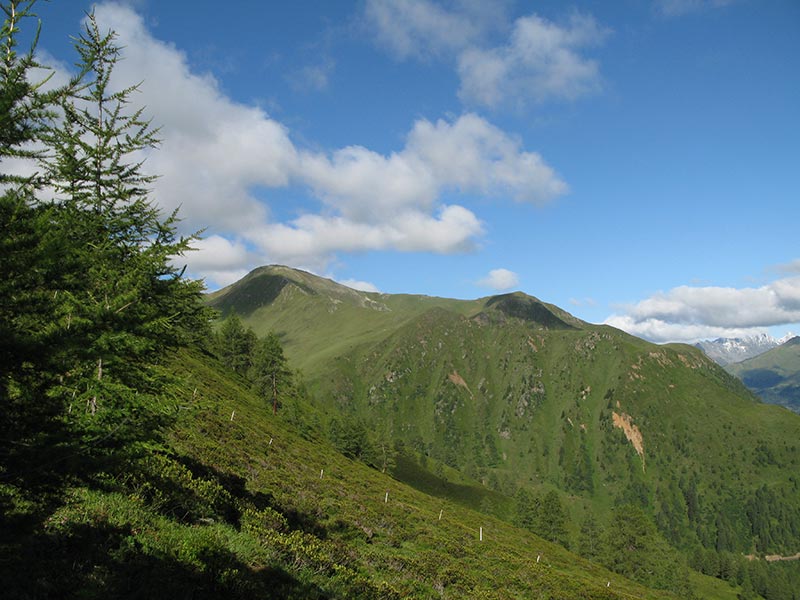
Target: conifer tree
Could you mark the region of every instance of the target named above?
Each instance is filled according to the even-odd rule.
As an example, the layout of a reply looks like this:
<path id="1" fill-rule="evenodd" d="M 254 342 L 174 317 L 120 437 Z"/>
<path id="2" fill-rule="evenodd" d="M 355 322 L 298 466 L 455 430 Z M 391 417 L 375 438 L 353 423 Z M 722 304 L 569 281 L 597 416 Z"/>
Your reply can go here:
<path id="1" fill-rule="evenodd" d="M 533 495 L 525 487 L 520 487 L 515 494 L 515 525 L 529 530 L 534 532 L 536 526 L 541 500 Z"/>
<path id="2" fill-rule="evenodd" d="M 591 560 L 597 560 L 600 558 L 603 533 L 603 528 L 598 522 L 594 515 L 590 513 L 582 523 L 578 545 L 578 553 L 582 556 Z"/>
<path id="3" fill-rule="evenodd" d="M 48 78 L 35 56 L 38 27 L 28 50 L 20 53 L 18 40 L 22 28 L 36 19 L 33 10 L 34 0 L 9 0 L 0 4 L 4 18 L 0 32 L 0 407 L 3 417 L 0 421 L 0 460 L 6 464 L 18 463 L 16 474 L 30 473 L 29 466 L 23 466 L 38 445 L 58 428 L 52 417 L 60 413 L 60 406 L 45 399 L 44 392 L 54 379 L 47 367 L 48 350 L 53 344 L 52 316 L 55 300 L 52 282 L 58 268 L 42 235 L 50 227 L 52 214 L 50 207 L 36 203 L 36 192 L 45 181 L 35 173 L 35 160 L 42 157 L 41 133 L 53 117 L 58 100 L 74 90 L 75 80 L 63 87 L 48 87 Z"/>
<path id="4" fill-rule="evenodd" d="M 7 376 L 3 378 L 3 386 L 8 385 L 10 373 L 18 371 L 20 359 L 25 352 L 25 328 L 20 322 L 24 295 L 30 294 L 38 287 L 34 277 L 30 277 L 33 258 L 37 251 L 37 237 L 34 225 L 34 213 L 30 205 L 33 194 L 31 178 L 20 177 L 9 168 L 8 161 L 15 158 L 32 158 L 30 146 L 36 139 L 37 132 L 47 114 L 47 104 L 35 85 L 30 82 L 30 72 L 37 64 L 34 58 L 35 41 L 27 53 L 20 55 L 18 51 L 18 36 L 21 21 L 31 17 L 32 2 L 9 1 L 1 5 L 5 17 L 0 32 L 0 182 L 3 186 L 0 202 L 0 305 L 0 361 Z M 4 399 L 8 393 L 2 393 Z"/>
<path id="5" fill-rule="evenodd" d="M 259 340 L 255 345 L 252 355 L 252 362 L 249 372 L 249 377 L 254 391 L 260 396 L 268 400 L 272 407 L 273 414 L 277 414 L 280 398 L 293 391 L 291 372 L 288 368 L 287 363 L 280 340 L 275 332 L 270 332 L 267 336 Z"/>
<path id="6" fill-rule="evenodd" d="M 154 178 L 143 173 L 140 153 L 157 145 L 156 132 L 142 116 L 143 109 L 131 110 L 129 104 L 136 86 L 114 91 L 111 76 L 121 53 L 113 32 L 102 34 L 93 14 L 89 14 L 84 31 L 75 44 L 80 60 L 78 67 L 85 74 L 78 89 L 60 102 L 62 116 L 40 136 L 49 151 L 41 162 L 44 177 L 56 192 L 54 225 L 48 237 L 57 238 L 62 266 L 54 326 L 60 329 L 61 339 L 55 361 L 64 381 L 54 393 L 71 396 L 78 415 L 88 416 L 92 427 L 106 428 L 121 419 L 130 425 L 149 413 L 143 407 L 161 391 L 164 379 L 157 366 L 165 350 L 186 341 L 192 329 L 202 328 L 206 317 L 198 301 L 202 284 L 185 279 L 172 260 L 188 250 L 194 237 L 178 237 L 176 214 L 164 218 L 150 199 L 148 186 Z"/>
<path id="7" fill-rule="evenodd" d="M 223 323 L 216 337 L 216 349 L 218 357 L 226 367 L 243 376 L 247 375 L 252 365 L 253 351 L 258 339 L 252 329 L 245 329 L 237 313 L 231 313 Z"/>
<path id="8" fill-rule="evenodd" d="M 560 544 L 565 547 L 569 547 L 568 533 L 566 528 L 568 516 L 556 491 L 551 490 L 542 498 L 536 521 L 536 528 L 537 533 L 546 539 Z"/>
<path id="9" fill-rule="evenodd" d="M 660 535 L 655 525 L 647 514 L 638 505 L 628 504 L 617 508 L 605 536 L 603 547 L 602 563 L 608 568 L 629 578 L 658 589 L 669 589 L 680 594 L 685 594 L 689 591 L 688 572 L 685 561 L 677 551 L 670 547 L 666 540 Z"/>
<path id="10" fill-rule="evenodd" d="M 79 76 L 64 88 L 43 92 L 43 82 L 33 83 L 34 49 L 20 56 L 16 49 L 20 20 L 31 16 L 33 1 L 1 3 L 6 18 L 0 34 L 0 180 L 4 185 L 0 199 L 0 359 L 4 370 L 0 386 L 7 429 L 27 441 L 14 448 L 58 448 L 58 442 L 40 437 L 49 428 L 61 429 L 63 442 L 71 435 L 87 453 L 121 448 L 134 440 L 149 440 L 165 412 L 161 407 L 170 377 L 162 366 L 166 351 L 206 334 L 209 314 L 200 301 L 201 283 L 187 279 L 174 263 L 195 238 L 178 236 L 176 214 L 163 217 L 148 195 L 153 178 L 142 171 L 141 153 L 157 144 L 155 129 L 129 104 L 137 87 L 114 90 L 111 75 L 121 52 L 111 31 L 102 35 L 93 15 L 88 16 L 84 33 L 76 40 Z M 40 170 L 36 176 L 20 177 L 7 161 L 34 158 Z M 55 197 L 41 198 L 44 189 L 55 190 Z M 62 430 L 67 423 L 72 435 Z"/>
<path id="11" fill-rule="evenodd" d="M 41 155 L 41 148 L 34 144 L 46 123 L 53 115 L 56 101 L 71 90 L 76 80 L 63 87 L 46 90 L 49 76 L 36 80 L 34 70 L 44 70 L 35 55 L 39 30 L 38 26 L 29 50 L 21 54 L 18 50 L 18 36 L 21 30 L 21 24 L 34 18 L 33 7 L 36 0 L 9 0 L 0 5 L 4 18 L 0 32 L 0 161 L 4 162 L 11 158 L 24 159 L 35 159 Z M 0 172 L 0 183 L 6 184 L 4 192 L 18 192 L 20 187 L 28 186 L 39 180 L 34 177 L 22 175 L 3 168 Z"/>

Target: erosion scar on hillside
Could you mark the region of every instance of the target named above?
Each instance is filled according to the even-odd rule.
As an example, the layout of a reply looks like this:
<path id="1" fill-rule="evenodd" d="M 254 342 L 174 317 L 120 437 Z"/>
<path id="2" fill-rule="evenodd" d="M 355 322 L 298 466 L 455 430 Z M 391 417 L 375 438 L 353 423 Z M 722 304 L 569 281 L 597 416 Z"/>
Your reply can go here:
<path id="1" fill-rule="evenodd" d="M 448 375 L 448 379 L 454 384 L 465 389 L 470 395 L 470 397 L 475 398 L 471 391 L 464 379 L 460 376 L 455 369 L 451 374 Z"/>
<path id="2" fill-rule="evenodd" d="M 645 470 L 645 461 L 643 445 L 643 438 L 641 432 L 636 425 L 633 424 L 631 416 L 625 413 L 612 412 L 613 424 L 616 427 L 622 429 L 628 441 L 632 444 L 642 461 L 642 469 Z"/>

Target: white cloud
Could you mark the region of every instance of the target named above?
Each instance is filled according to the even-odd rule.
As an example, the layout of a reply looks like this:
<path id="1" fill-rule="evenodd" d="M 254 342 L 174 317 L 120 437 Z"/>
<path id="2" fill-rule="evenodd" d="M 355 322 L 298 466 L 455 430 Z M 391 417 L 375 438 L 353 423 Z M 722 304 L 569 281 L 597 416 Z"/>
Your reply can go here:
<path id="1" fill-rule="evenodd" d="M 511 289 L 519 284 L 519 280 L 518 276 L 515 272 L 502 268 L 491 270 L 487 276 L 477 282 L 480 286 L 490 288 L 499 291 Z"/>
<path id="2" fill-rule="evenodd" d="M 385 156 L 359 146 L 343 148 L 327 156 L 315 153 L 302 153 L 299 162 L 303 178 L 328 205 L 339 210 L 345 218 L 367 223 L 382 222 L 415 210 L 430 211 L 443 190 L 448 189 L 464 192 L 476 191 L 486 195 L 505 195 L 518 200 L 541 204 L 565 193 L 568 187 L 538 154 L 522 150 L 520 142 L 476 115 L 468 113 L 451 122 L 439 120 L 435 123 L 422 119 L 415 122 L 402 151 Z"/>
<path id="3" fill-rule="evenodd" d="M 229 240 L 219 235 L 212 235 L 197 241 L 194 245 L 194 249 L 192 253 L 192 263 L 194 267 L 203 270 L 222 270 L 235 268 L 247 262 L 249 252 L 243 243 Z"/>
<path id="4" fill-rule="evenodd" d="M 361 222 L 343 217 L 331 217 L 319 215 L 305 215 L 289 223 L 270 224 L 248 233 L 249 238 L 267 255 L 284 264 L 307 266 L 313 270 L 321 270 L 327 266 L 333 253 L 338 251 L 351 252 L 361 252 L 393 249 L 411 252 L 433 252 L 445 254 L 472 250 L 474 244 L 473 239 L 481 234 L 483 230 L 481 223 L 471 211 L 459 206 L 444 206 L 435 216 L 418 211 L 405 212 L 386 222 L 377 223 Z"/>
<path id="5" fill-rule="evenodd" d="M 453 123 L 440 120 L 434 124 L 424 120 L 418 121 L 409 136 L 407 147 L 408 151 L 431 169 L 437 179 L 445 185 L 454 186 L 463 191 L 475 189 L 485 194 L 506 194 L 517 200 L 541 204 L 567 192 L 568 187 L 544 161 L 539 154 L 522 151 L 520 142 L 513 138 L 475 114 L 466 114 Z"/>
<path id="6" fill-rule="evenodd" d="M 784 264 L 777 265 L 776 270 L 789 273 L 800 273 L 800 259 L 796 259 Z"/>
<path id="7" fill-rule="evenodd" d="M 245 244 L 240 241 L 232 241 L 218 235 L 211 235 L 196 241 L 193 245 L 193 250 L 180 257 L 175 257 L 173 262 L 179 266 L 190 264 L 193 276 L 202 277 L 213 283 L 212 287 L 228 285 L 242 278 L 248 271 L 247 265 L 252 263 L 250 253 Z"/>
<path id="8" fill-rule="evenodd" d="M 142 81 L 134 104 L 146 106 L 164 141 L 158 149 L 145 155 L 144 170 L 159 176 L 153 185 L 153 199 L 168 212 L 178 207 L 185 232 L 206 228 L 209 236 L 186 259 L 193 274 L 206 277 L 211 285 L 229 282 L 231 278 L 261 264 L 282 263 L 323 271 L 337 253 L 382 250 L 445 253 L 472 251 L 484 230 L 480 218 L 469 209 L 454 202 L 443 203 L 443 194 L 468 193 L 540 204 L 567 192 L 567 186 L 537 153 L 526 151 L 521 142 L 473 113 L 433 122 L 421 118 L 412 125 L 403 147 L 386 155 L 361 146 L 350 146 L 325 152 L 299 147 L 292 139 L 290 130 L 258 107 L 241 104 L 225 95 L 215 77 L 191 71 L 184 53 L 173 45 L 153 38 L 139 15 L 127 6 L 111 2 L 96 6 L 96 16 L 102 29 L 113 28 L 124 51 L 113 77 L 120 87 Z M 290 221 L 275 221 L 269 206 L 280 201 L 284 188 L 306 191 L 318 205 Z"/>
<path id="9" fill-rule="evenodd" d="M 710 337 L 733 337 L 761 332 L 772 326 L 800 323 L 800 277 L 788 277 L 758 288 L 697 287 L 683 286 L 675 288 L 665 293 L 661 292 L 624 309 L 624 314 L 610 316 L 605 322 L 633 334 L 658 342 L 673 341 L 693 341 Z"/>
<path id="10" fill-rule="evenodd" d="M 458 51 L 477 40 L 482 34 L 480 25 L 467 14 L 449 11 L 428 0 L 368 0 L 365 9 L 366 19 L 375 32 L 378 41 L 400 59 L 413 58 L 423 59 L 433 56 L 447 55 Z"/>
<path id="11" fill-rule="evenodd" d="M 330 78 L 335 68 L 335 62 L 331 59 L 327 57 L 320 62 L 312 65 L 307 65 L 289 77 L 290 83 L 295 90 L 300 91 L 312 91 L 319 92 L 328 88 Z"/>
<path id="12" fill-rule="evenodd" d="M 645 321 L 638 321 L 626 315 L 619 316 L 615 315 L 608 318 L 605 323 L 634 335 L 656 343 L 680 342 L 687 343 L 694 343 L 701 340 L 721 338 L 728 338 L 745 337 L 765 333 L 766 328 L 738 328 L 716 327 L 699 324 L 687 324 L 671 323 L 656 319 L 649 319 Z"/>
<path id="13" fill-rule="evenodd" d="M 601 81 L 597 62 L 581 55 L 581 49 L 601 43 L 608 33 L 589 15 L 573 13 L 566 24 L 559 25 L 534 14 L 519 18 L 511 26 L 508 41 L 496 46 L 487 45 L 484 40 L 497 23 L 483 12 L 478 20 L 465 4 L 450 11 L 429 0 L 371 0 L 366 4 L 365 17 L 377 41 L 399 59 L 422 59 L 437 58 L 453 62 L 460 77 L 459 96 L 467 103 L 491 107 L 496 107 L 510 103 L 522 105 L 543 102 L 550 99 L 573 99 L 599 89 Z"/>
<path id="14" fill-rule="evenodd" d="M 342 280 L 339 280 L 338 283 L 359 291 L 379 293 L 380 291 L 375 285 L 369 282 L 361 281 L 353 279 L 346 279 Z"/>
<path id="15" fill-rule="evenodd" d="M 509 42 L 505 45 L 488 49 L 468 48 L 458 58 L 458 70 L 461 80 L 459 94 L 465 101 L 492 107 L 512 101 L 539 103 L 552 98 L 573 99 L 599 89 L 601 80 L 597 62 L 580 56 L 579 49 L 600 43 L 607 33 L 589 16 L 574 13 L 567 26 L 560 26 L 535 15 L 520 18 L 515 22 Z"/>

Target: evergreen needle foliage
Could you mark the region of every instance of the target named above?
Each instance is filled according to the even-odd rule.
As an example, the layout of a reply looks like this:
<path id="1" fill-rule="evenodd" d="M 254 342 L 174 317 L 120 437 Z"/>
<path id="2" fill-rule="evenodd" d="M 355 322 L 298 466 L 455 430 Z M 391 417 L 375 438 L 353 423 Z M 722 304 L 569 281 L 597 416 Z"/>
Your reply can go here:
<path id="1" fill-rule="evenodd" d="M 88 477 L 93 469 L 107 469 L 157 439 L 160 426 L 164 425 L 173 377 L 163 365 L 163 358 L 173 349 L 207 333 L 208 311 L 200 304 L 201 283 L 184 278 L 173 261 L 191 247 L 192 238 L 177 235 L 175 214 L 163 218 L 148 196 L 147 184 L 153 180 L 142 172 L 141 153 L 157 143 L 149 123 L 127 105 L 135 88 L 112 91 L 110 78 L 119 55 L 113 33 L 101 34 L 93 15 L 88 16 L 85 31 L 76 41 L 80 76 L 64 88 L 42 92 L 46 80 L 29 84 L 37 67 L 33 49 L 21 56 L 15 51 L 20 19 L 32 17 L 32 2 L 4 2 L 2 94 L 2 171 L 5 185 L 0 203 L 3 254 L 0 263 L 3 373 L 0 388 L 5 418 L 2 427 L 3 480 L 16 482 L 24 489 L 44 480 L 57 487 L 67 476 Z M 10 161 L 27 159 L 31 177 L 14 176 Z"/>

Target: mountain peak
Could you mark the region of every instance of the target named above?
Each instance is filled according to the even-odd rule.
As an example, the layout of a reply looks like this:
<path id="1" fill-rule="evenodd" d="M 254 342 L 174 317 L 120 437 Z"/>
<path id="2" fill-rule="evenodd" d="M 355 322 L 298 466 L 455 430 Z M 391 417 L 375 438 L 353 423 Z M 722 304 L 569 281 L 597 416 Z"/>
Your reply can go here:
<path id="1" fill-rule="evenodd" d="M 505 316 L 539 324 L 548 329 L 574 329 L 574 325 L 567 322 L 565 313 L 558 315 L 554 307 L 550 307 L 534 297 L 520 292 L 514 292 L 490 297 L 486 302 L 485 308 L 499 312 Z"/>
<path id="2" fill-rule="evenodd" d="M 248 315 L 262 307 L 270 305 L 281 297 L 296 294 L 317 297 L 334 305 L 345 303 L 378 310 L 388 310 L 386 306 L 372 298 L 376 294 L 355 290 L 332 280 L 301 270 L 281 265 L 267 265 L 255 269 L 240 280 L 214 293 L 209 295 L 209 303 L 226 314 L 233 311 L 241 315 Z"/>
<path id="3" fill-rule="evenodd" d="M 778 346 L 783 342 L 774 338 L 767 333 L 760 333 L 755 335 L 733 338 L 720 338 L 698 342 L 695 346 L 702 350 L 713 360 L 723 366 L 749 359 L 759 355 Z"/>

